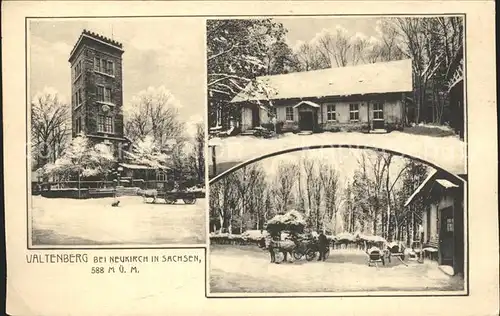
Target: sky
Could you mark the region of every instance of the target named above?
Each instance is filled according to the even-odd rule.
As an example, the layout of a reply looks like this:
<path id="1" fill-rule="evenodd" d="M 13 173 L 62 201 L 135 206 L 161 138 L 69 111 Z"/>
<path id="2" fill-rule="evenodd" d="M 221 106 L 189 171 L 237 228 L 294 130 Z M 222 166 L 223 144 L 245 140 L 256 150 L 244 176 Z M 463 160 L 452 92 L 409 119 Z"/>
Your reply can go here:
<path id="1" fill-rule="evenodd" d="M 70 52 L 84 28 L 123 43 L 124 52 L 123 56 L 123 82 L 124 112 L 129 107 L 134 96 L 151 87 L 164 87 L 171 92 L 178 102 L 180 119 L 186 122 L 202 122 L 205 118 L 206 91 L 205 84 L 205 40 L 204 35 L 205 25 L 203 19 L 155 18 L 145 18 L 109 19 L 75 19 L 31 21 L 29 34 L 30 60 L 29 64 L 30 94 L 32 96 L 46 88 L 57 91 L 61 98 L 68 102 L 71 98 L 70 66 L 68 60 Z M 195 128 L 194 124 L 189 124 L 186 131 L 192 135 Z"/>

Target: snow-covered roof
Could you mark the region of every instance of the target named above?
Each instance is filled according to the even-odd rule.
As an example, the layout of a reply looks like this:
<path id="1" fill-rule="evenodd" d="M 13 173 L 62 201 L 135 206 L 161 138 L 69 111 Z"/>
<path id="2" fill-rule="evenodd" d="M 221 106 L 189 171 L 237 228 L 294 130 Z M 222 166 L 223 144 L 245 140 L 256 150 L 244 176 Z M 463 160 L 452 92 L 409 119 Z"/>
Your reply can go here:
<path id="1" fill-rule="evenodd" d="M 256 81 L 268 86 L 273 91 L 272 95 L 267 96 L 263 93 L 252 93 L 252 82 L 241 92 L 233 98 L 232 102 L 252 101 L 272 99 L 283 99 L 313 97 L 340 96 L 363 94 L 398 92 L 408 92 L 412 91 L 412 59 L 360 65 L 303 72 L 299 72 L 279 75 L 256 77 Z"/>
<path id="2" fill-rule="evenodd" d="M 302 101 L 295 105 L 294 108 L 296 108 L 304 104 L 311 106 L 311 107 L 320 108 L 320 107 L 321 106 L 316 103 L 309 101 L 305 100 L 307 101 Z"/>
<path id="3" fill-rule="evenodd" d="M 427 177 L 419 186 L 407 200 L 404 205 L 405 207 L 409 205 L 423 190 L 424 188 L 428 186 L 428 185 L 435 176 L 437 174 L 437 170 L 433 170 Z"/>
<path id="4" fill-rule="evenodd" d="M 458 188 L 458 185 L 454 184 L 451 182 L 445 179 L 436 179 L 436 182 L 445 188 Z"/>
<path id="5" fill-rule="evenodd" d="M 128 169 L 139 170 L 149 170 L 156 169 L 156 168 L 148 166 L 142 165 L 133 164 L 123 163 L 118 164 L 123 167 Z M 169 168 L 164 166 L 160 166 L 159 170 L 160 169 L 169 169 Z"/>
<path id="6" fill-rule="evenodd" d="M 460 186 L 446 179 L 439 178 L 437 179 L 438 172 L 434 169 L 428 176 L 415 191 L 407 200 L 404 205 L 405 207 L 412 203 L 414 199 L 424 191 L 425 191 L 430 188 L 435 183 L 439 184 L 440 185 L 446 189 L 454 188 L 458 188 Z M 439 173 L 439 177 L 443 176 L 443 173 Z"/>

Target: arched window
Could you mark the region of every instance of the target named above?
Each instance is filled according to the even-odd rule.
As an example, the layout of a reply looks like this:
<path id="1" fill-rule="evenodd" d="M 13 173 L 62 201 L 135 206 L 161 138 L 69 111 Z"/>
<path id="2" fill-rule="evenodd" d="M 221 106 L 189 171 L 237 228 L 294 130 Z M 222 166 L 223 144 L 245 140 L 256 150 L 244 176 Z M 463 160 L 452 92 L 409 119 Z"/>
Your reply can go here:
<path id="1" fill-rule="evenodd" d="M 159 181 L 165 182 L 167 180 L 167 176 L 165 172 L 161 171 L 158 171 L 156 176 L 156 180 Z"/>

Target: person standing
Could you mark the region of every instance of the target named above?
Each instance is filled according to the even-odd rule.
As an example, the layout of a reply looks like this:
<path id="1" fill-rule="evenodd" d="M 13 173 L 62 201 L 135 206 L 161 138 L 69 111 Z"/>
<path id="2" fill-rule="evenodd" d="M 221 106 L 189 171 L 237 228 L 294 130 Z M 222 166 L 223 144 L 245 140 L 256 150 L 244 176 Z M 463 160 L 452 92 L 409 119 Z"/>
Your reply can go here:
<path id="1" fill-rule="evenodd" d="M 318 237 L 319 251 L 319 257 L 318 261 L 325 261 L 326 259 L 326 254 L 329 246 L 328 244 L 328 240 L 324 232 L 321 232 Z"/>

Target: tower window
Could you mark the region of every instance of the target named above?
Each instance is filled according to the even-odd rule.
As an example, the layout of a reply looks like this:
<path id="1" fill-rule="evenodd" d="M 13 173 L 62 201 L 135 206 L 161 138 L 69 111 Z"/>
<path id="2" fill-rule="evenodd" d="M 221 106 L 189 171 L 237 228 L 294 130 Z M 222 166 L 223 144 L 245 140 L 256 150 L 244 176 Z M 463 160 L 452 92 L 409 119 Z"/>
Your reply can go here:
<path id="1" fill-rule="evenodd" d="M 99 58 L 94 58 L 94 70 L 98 72 L 101 72 L 101 63 Z"/>
<path id="2" fill-rule="evenodd" d="M 111 95 L 111 89 L 109 88 L 105 88 L 104 91 L 104 101 L 107 102 L 111 103 L 112 102 Z"/>
<path id="3" fill-rule="evenodd" d="M 113 118 L 110 116 L 103 115 L 99 115 L 98 118 L 98 132 L 111 133 L 113 133 Z"/>
<path id="4" fill-rule="evenodd" d="M 80 117 L 76 118 L 75 126 L 75 130 L 76 134 L 80 134 L 78 133 L 82 132 L 82 119 L 83 118 Z"/>
<path id="5" fill-rule="evenodd" d="M 103 100 L 104 102 L 104 87 L 102 86 L 97 86 L 97 100 L 102 102 Z"/>
<path id="6" fill-rule="evenodd" d="M 76 64 L 74 68 L 74 79 L 77 79 L 82 72 L 82 62 L 80 59 Z"/>
<path id="7" fill-rule="evenodd" d="M 77 108 L 81 103 L 82 105 L 82 92 L 80 87 L 79 90 L 78 88 L 74 95 L 74 104 Z"/>
<path id="8" fill-rule="evenodd" d="M 114 63 L 110 61 L 107 61 L 107 66 L 106 73 L 110 75 L 114 75 Z"/>
<path id="9" fill-rule="evenodd" d="M 97 85 L 99 86 L 95 87 L 97 88 L 97 101 L 111 103 L 112 101 L 112 97 L 111 88 L 106 87 Z"/>
<path id="10" fill-rule="evenodd" d="M 97 58 L 94 58 L 94 71 L 107 74 L 113 76 L 114 76 L 114 70 L 115 70 L 113 62 L 105 59 L 99 58 L 95 57 Z"/>

